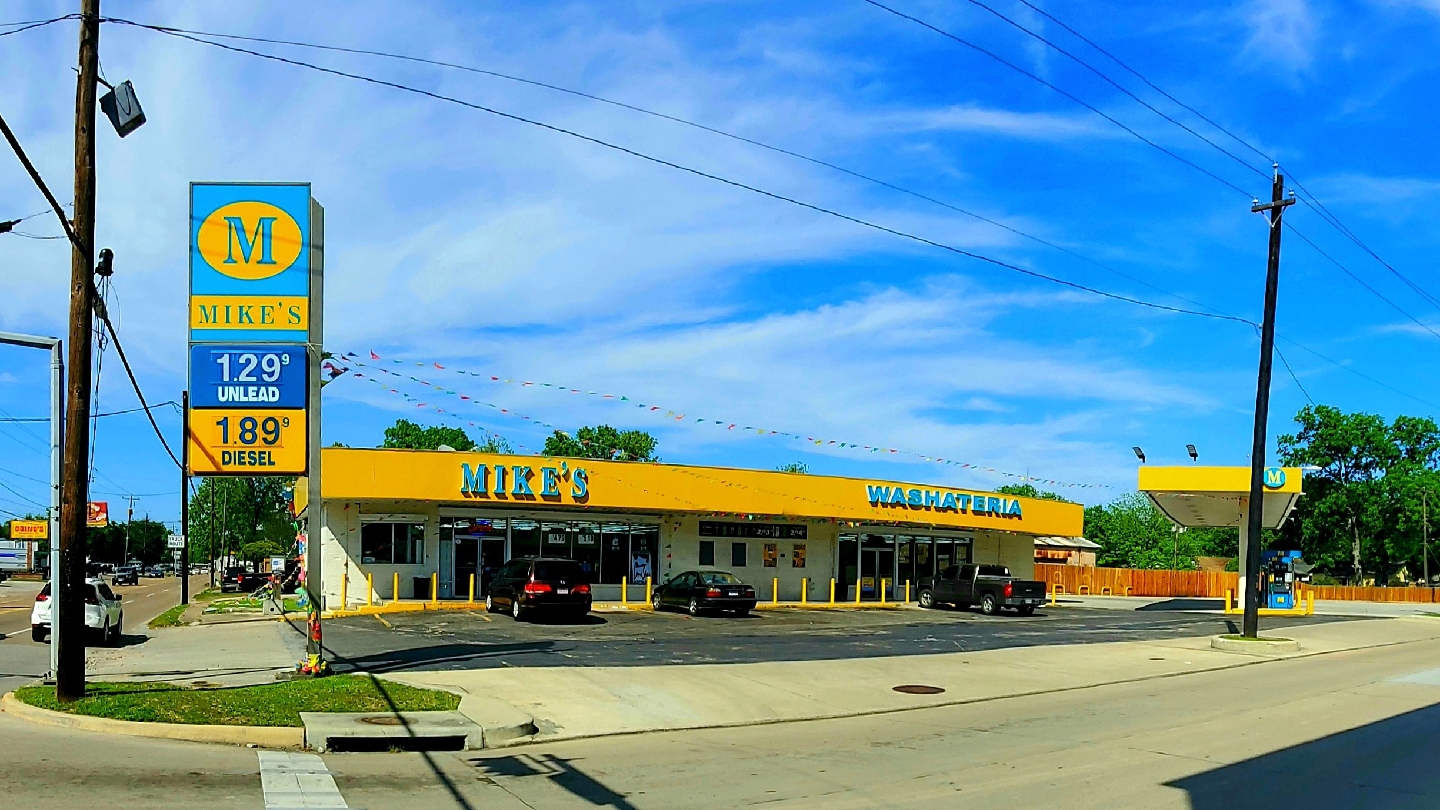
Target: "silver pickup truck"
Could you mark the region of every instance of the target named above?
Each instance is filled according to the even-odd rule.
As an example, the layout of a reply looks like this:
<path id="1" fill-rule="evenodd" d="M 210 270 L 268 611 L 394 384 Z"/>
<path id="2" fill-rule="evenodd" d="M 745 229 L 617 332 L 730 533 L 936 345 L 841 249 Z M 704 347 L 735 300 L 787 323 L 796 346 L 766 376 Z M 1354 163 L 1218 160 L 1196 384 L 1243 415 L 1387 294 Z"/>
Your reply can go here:
<path id="1" fill-rule="evenodd" d="M 982 613 L 991 616 L 1003 608 L 1015 608 L 1020 615 L 1031 615 L 1045 600 L 1045 586 L 1043 582 L 1015 579 L 1006 566 L 967 564 L 947 567 L 939 576 L 921 579 L 918 600 L 921 607 L 930 608 L 948 604 L 960 607 L 980 606 Z"/>

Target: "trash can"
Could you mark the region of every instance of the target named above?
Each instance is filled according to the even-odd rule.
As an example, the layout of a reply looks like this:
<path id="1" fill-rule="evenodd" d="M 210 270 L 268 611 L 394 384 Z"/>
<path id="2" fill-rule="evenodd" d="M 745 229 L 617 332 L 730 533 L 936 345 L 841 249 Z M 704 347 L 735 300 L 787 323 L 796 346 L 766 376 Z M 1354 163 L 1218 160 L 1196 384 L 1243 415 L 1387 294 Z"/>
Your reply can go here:
<path id="1" fill-rule="evenodd" d="M 418 576 L 413 578 L 413 599 L 422 600 L 429 600 L 433 597 L 430 592 L 431 579 L 427 576 L 423 577 Z"/>

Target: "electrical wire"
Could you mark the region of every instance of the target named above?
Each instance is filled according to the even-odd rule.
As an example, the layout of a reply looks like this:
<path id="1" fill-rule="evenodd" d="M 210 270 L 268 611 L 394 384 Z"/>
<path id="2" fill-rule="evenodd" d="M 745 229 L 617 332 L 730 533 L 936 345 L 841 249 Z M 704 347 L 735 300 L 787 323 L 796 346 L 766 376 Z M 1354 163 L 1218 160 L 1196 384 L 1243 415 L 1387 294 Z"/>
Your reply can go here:
<path id="1" fill-rule="evenodd" d="M 1035 278 L 1098 296 L 1156 310 L 1253 325 L 1252 321 L 1239 317 L 1171 306 L 1091 287 L 923 237 L 734 180 L 640 152 L 636 150 L 558 126 L 438 93 L 398 83 L 212 41 L 118 18 L 106 18 L 111 22 L 126 24 L 222 49 L 305 68 L 319 72 L 408 92 L 465 107 L 581 140 L 653 163 L 809 210 Z"/>
<path id="2" fill-rule="evenodd" d="M 1204 309 L 1215 310 L 1202 303 L 1160 287 L 1057 243 L 1029 233 L 1003 222 L 906 187 L 815 157 L 687 119 L 579 90 L 501 72 L 455 63 L 383 51 L 278 39 L 211 32 L 165 26 L 149 26 L 154 29 L 199 36 L 297 47 L 391 59 L 463 71 L 537 87 L 609 105 L 685 126 L 817 165 L 967 216 L 1065 254 L 1162 294 Z"/>
<path id="3" fill-rule="evenodd" d="M 1272 347 L 1296 385 L 1311 405 L 1317 404 L 1300 381 L 1298 377 L 1281 350 L 1272 343 Z"/>
<path id="4" fill-rule="evenodd" d="M 108 332 L 134 391 L 159 441 L 176 466 L 183 469 L 183 466 L 172 450 L 155 420 L 151 408 L 147 404 L 142 390 L 136 378 L 125 354 L 121 343 L 103 301 L 97 301 L 96 311 L 103 322 Z"/>
<path id="5" fill-rule="evenodd" d="M 79 19 L 81 15 L 76 13 L 72 13 L 58 17 L 42 20 L 35 20 L 11 23 L 0 23 L 0 27 L 20 26 L 11 30 L 0 32 L 0 37 L 7 36 L 38 28 L 62 21 L 74 19 Z"/>
<path id="6" fill-rule="evenodd" d="M 1138 71 L 1052 14 L 1026 0 L 1019 0 L 1026 6 L 1059 26 L 1109 59 L 1165 98 L 1196 116 L 1271 164 L 1281 166 L 1280 162 L 1246 140 L 1165 91 Z M 1401 272 L 1372 249 L 1305 187 L 1302 181 L 1285 166 L 1286 175 L 1302 193 L 1296 197 L 1330 225 L 1387 269 L 1430 305 L 1440 309 L 1440 299 Z M 1259 170 L 1198 132 L 1173 118 L 1138 97 L 1098 69 L 1036 32 L 978 0 L 967 0 L 1071 59 L 1162 118 L 1191 134 L 1255 172 Z"/>
<path id="7" fill-rule="evenodd" d="M 1006 59 L 998 54 L 926 21 L 903 12 L 875 0 L 862 0 L 867 3 L 939 34 L 984 55 L 1001 64 L 1041 84 L 1108 121 L 1139 140 L 1170 157 L 1188 166 L 1250 199 L 1256 198 L 1252 193 L 1152 140 L 1105 112 L 1034 73 Z"/>
<path id="8" fill-rule="evenodd" d="M 0 423 L 29 423 L 48 422 L 51 417 L 5 417 L 0 419 Z M 100 418 L 133 413 L 143 411 L 147 407 L 136 407 L 122 410 L 94 414 L 93 416 Z M 178 414 L 181 405 L 172 399 L 149 407 L 149 409 L 158 409 L 165 406 L 172 406 Z"/>
<path id="9" fill-rule="evenodd" d="M 1304 234 L 1288 223 L 1283 225 L 1314 250 L 1367 290 L 1399 312 L 1433 336 L 1440 338 L 1440 333 L 1401 307 L 1363 280 L 1335 258 L 1322 249 Z"/>

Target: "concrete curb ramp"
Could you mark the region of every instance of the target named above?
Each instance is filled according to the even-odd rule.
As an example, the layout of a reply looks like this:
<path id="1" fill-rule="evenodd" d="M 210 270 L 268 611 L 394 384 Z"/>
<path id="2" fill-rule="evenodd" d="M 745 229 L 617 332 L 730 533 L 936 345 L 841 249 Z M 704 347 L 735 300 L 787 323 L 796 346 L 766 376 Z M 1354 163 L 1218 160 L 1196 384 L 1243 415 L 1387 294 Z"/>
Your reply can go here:
<path id="1" fill-rule="evenodd" d="M 304 743 L 304 729 L 299 727 L 278 727 L 183 724 L 129 721 L 52 711 L 28 705 L 19 701 L 11 691 L 0 698 L 0 708 L 12 716 L 42 725 L 101 733 L 231 745 L 252 745 L 272 749 L 301 748 Z"/>

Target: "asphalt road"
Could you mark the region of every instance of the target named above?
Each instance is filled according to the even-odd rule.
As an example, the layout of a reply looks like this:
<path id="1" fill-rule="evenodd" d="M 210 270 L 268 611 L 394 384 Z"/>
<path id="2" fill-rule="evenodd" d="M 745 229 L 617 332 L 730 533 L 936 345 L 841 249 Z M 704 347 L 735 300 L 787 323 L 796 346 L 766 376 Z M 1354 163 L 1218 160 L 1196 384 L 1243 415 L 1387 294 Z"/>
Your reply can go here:
<path id="1" fill-rule="evenodd" d="M 1146 640 L 1236 632 L 1230 616 L 1169 611 L 1122 611 L 1066 607 L 1043 610 L 1030 618 L 1009 614 L 987 617 L 971 610 L 764 610 L 747 617 L 690 617 L 682 613 L 641 611 L 590 615 L 583 623 L 517 622 L 505 615 L 463 611 L 401 613 L 330 621 L 325 624 L 325 642 L 339 671 L 359 667 L 376 673 L 410 669 L 470 669 L 508 666 L 618 666 L 664 664 L 738 663 L 785 660 L 817 660 L 982 650 L 1021 646 Z M 1262 629 L 1342 619 L 1318 617 L 1262 619 Z"/>
<path id="2" fill-rule="evenodd" d="M 332 754 L 314 761 L 332 777 L 345 806 L 381 810 L 738 807 L 760 805 L 779 808 L 983 808 L 1261 810 L 1276 808 L 1401 810 L 1440 807 L 1440 735 L 1433 734 L 1440 717 L 1440 642 L 1427 641 L 1093 688 L 858 718 L 585 740 L 467 753 Z M 65 810 L 105 805 L 153 808 L 260 808 L 266 806 L 256 750 L 115 737 L 29 725 L 0 714 L 0 791 L 9 806 Z"/>
<path id="3" fill-rule="evenodd" d="M 41 583 L 10 580 L 0 584 L 0 692 L 8 691 L 45 675 L 49 668 L 48 643 L 36 643 L 31 640 L 29 619 L 35 596 Z M 144 634 L 146 622 L 179 603 L 180 580 L 176 576 L 154 579 L 142 578 L 138 585 L 113 587 L 114 591 L 122 597 L 124 609 L 124 636 Z M 191 581 L 191 593 L 197 593 L 208 585 L 208 576 L 194 576 Z"/>

